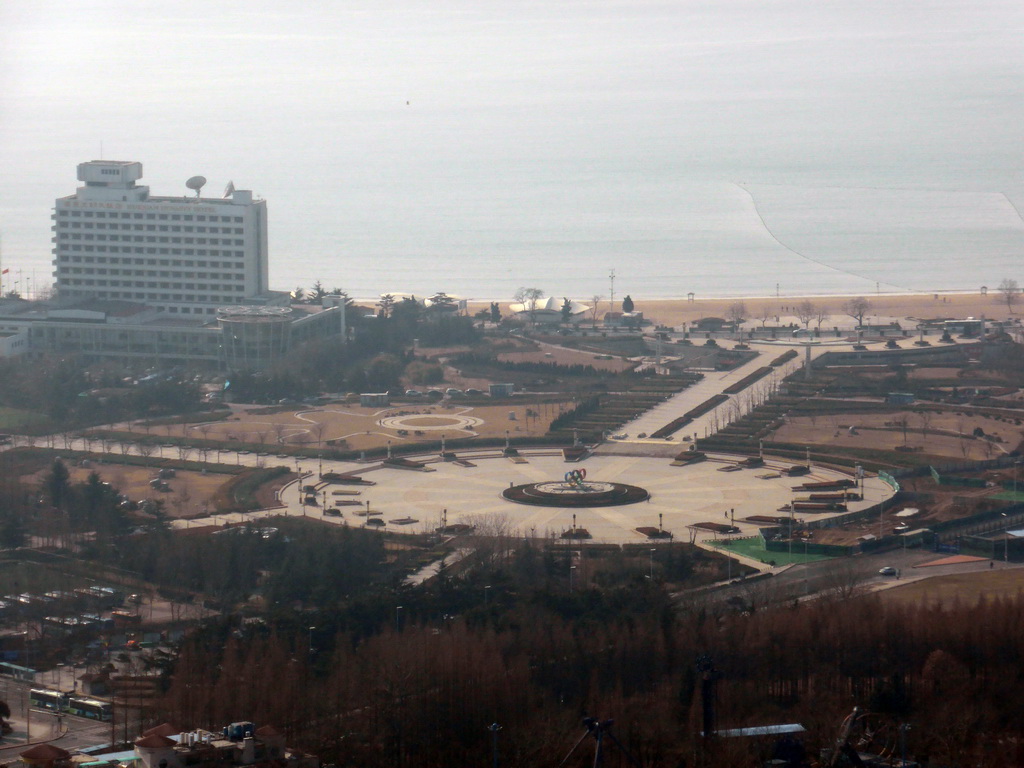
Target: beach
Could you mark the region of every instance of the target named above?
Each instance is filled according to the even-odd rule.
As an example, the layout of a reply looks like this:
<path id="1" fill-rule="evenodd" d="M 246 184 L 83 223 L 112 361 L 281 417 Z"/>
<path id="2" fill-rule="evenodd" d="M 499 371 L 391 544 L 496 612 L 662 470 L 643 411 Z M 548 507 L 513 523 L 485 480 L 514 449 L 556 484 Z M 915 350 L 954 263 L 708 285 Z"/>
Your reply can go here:
<path id="1" fill-rule="evenodd" d="M 637 311 L 654 324 L 675 327 L 706 317 L 728 317 L 731 306 L 741 302 L 745 308 L 745 319 L 759 322 L 766 314 L 771 324 L 798 322 L 796 307 L 807 300 L 817 307 L 823 307 L 829 316 L 822 324 L 826 327 L 848 325 L 852 320 L 840 307 L 852 297 L 846 296 L 793 296 L 749 298 L 665 299 L 644 299 L 632 296 Z M 981 291 L 933 294 L 867 294 L 862 296 L 872 307 L 865 316 L 865 323 L 871 323 L 876 318 L 884 322 L 895 320 L 911 327 L 923 319 L 981 317 L 992 320 L 1016 319 L 1024 310 L 1024 302 L 1018 301 L 1010 312 L 1002 293 L 993 288 L 985 296 Z M 488 304 L 471 302 L 468 307 L 471 314 L 485 308 Z M 599 318 L 612 309 L 608 299 L 603 299 Z M 508 303 L 501 303 L 503 316 L 511 314 Z M 621 300 L 617 296 L 613 310 L 621 312 Z"/>

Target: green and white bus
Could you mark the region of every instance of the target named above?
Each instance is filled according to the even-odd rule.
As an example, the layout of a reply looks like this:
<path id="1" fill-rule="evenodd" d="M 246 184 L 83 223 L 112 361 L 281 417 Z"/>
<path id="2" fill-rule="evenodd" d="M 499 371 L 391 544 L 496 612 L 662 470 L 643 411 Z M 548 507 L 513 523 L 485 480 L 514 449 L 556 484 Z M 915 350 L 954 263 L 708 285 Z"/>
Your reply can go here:
<path id="1" fill-rule="evenodd" d="M 54 691 L 45 689 L 31 689 L 29 695 L 30 705 L 33 707 L 58 711 L 67 711 L 69 699 L 67 695 L 58 691 Z"/>
<path id="2" fill-rule="evenodd" d="M 78 697 L 74 697 L 69 700 L 67 707 L 67 711 L 71 714 L 82 717 L 103 721 L 110 721 L 112 718 L 112 706 L 110 703 L 87 698 Z"/>

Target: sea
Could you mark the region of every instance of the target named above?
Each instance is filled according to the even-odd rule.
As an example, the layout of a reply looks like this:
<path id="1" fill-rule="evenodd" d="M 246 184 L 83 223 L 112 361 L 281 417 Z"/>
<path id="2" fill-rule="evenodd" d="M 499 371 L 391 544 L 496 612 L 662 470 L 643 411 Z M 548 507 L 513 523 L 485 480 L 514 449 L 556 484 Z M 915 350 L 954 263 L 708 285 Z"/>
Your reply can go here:
<path id="1" fill-rule="evenodd" d="M 586 301 L 594 297 L 770 296 L 971 290 L 1012 278 L 1023 283 L 1024 240 L 1024 3 L 1014 0 L 280 0 L 4 0 L 0 5 L 0 264 L 4 289 L 42 296 L 52 282 L 50 217 L 54 199 L 75 192 L 77 163 L 98 158 L 141 161 L 153 195 L 187 195 L 186 178 L 204 175 L 204 196 L 220 197 L 229 182 L 268 200 L 271 287 L 285 291 L 319 282 L 357 297 L 444 292 L 467 299 L 510 300 L 520 286 Z"/>

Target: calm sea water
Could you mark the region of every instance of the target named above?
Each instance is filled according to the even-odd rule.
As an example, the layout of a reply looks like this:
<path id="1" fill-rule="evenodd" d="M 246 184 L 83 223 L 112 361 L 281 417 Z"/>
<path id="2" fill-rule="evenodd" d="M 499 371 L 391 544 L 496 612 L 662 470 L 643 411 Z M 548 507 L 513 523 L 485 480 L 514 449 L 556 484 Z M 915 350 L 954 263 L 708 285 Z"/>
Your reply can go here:
<path id="1" fill-rule="evenodd" d="M 520 285 L 584 299 L 609 292 L 610 269 L 618 296 L 746 295 L 964 289 L 1019 278 L 1024 242 L 1024 76 L 1024 4 L 986 0 L 772 0 L 629 0 L 366 2 L 8 0 L 0 5 L 0 227 L 6 276 L 40 288 L 49 283 L 52 199 L 74 191 L 76 163 L 97 158 L 141 160 L 154 194 L 185 194 L 184 180 L 197 173 L 208 177 L 207 194 L 219 195 L 229 180 L 269 200 L 272 286 L 284 290 L 319 280 L 363 297 L 390 291 L 508 299 Z"/>

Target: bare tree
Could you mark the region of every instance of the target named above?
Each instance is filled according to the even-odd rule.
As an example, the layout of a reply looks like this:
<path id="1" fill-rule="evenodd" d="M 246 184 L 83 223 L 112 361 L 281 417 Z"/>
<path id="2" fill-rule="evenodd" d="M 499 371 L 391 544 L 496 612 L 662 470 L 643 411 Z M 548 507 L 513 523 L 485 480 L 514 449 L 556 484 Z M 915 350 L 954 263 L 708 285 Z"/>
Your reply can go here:
<path id="1" fill-rule="evenodd" d="M 1017 281 L 1013 279 L 1005 278 L 998 284 L 998 289 L 1001 302 L 1006 304 L 1009 313 L 1013 314 L 1015 305 L 1018 301 L 1020 297 L 1021 291 Z"/>
<path id="2" fill-rule="evenodd" d="M 475 555 L 479 562 L 495 565 L 506 561 L 514 548 L 512 542 L 517 536 L 510 517 L 502 513 L 489 513 L 473 519 L 474 531 Z"/>
<path id="3" fill-rule="evenodd" d="M 747 315 L 747 309 L 744 302 L 738 301 L 730 305 L 727 310 L 727 318 L 737 326 L 745 320 Z"/>
<path id="4" fill-rule="evenodd" d="M 592 303 L 590 310 L 592 317 L 592 326 L 596 327 L 597 316 L 599 312 L 600 303 L 604 296 L 594 294 L 591 299 Z"/>
<path id="5" fill-rule="evenodd" d="M 966 423 L 963 414 L 958 414 L 956 426 L 958 437 L 958 445 L 963 458 L 967 459 L 970 452 L 970 447 L 969 436 L 965 433 Z"/>
<path id="6" fill-rule="evenodd" d="M 808 327 L 810 322 L 816 315 L 817 309 L 814 303 L 808 300 L 805 300 L 796 306 L 796 313 L 798 318 L 806 329 Z"/>
<path id="7" fill-rule="evenodd" d="M 908 436 L 908 430 L 909 420 L 905 415 L 900 418 L 895 420 L 893 423 L 902 430 L 904 444 L 908 443 L 907 442 Z"/>
<path id="8" fill-rule="evenodd" d="M 514 299 L 523 305 L 529 316 L 531 325 L 535 325 L 535 316 L 538 302 L 545 296 L 544 290 L 534 287 L 520 287 L 515 294 Z"/>
<path id="9" fill-rule="evenodd" d="M 826 586 L 824 592 L 840 600 L 844 600 L 856 596 L 861 590 L 865 580 L 865 573 L 851 560 L 838 561 L 835 566 L 829 568 L 826 574 L 825 581 Z"/>
<path id="10" fill-rule="evenodd" d="M 844 313 L 857 321 L 857 326 L 862 326 L 864 317 L 872 310 L 872 304 L 865 297 L 854 297 L 843 303 L 841 308 Z"/>
<path id="11" fill-rule="evenodd" d="M 759 315 L 759 318 L 762 324 L 762 328 L 764 328 L 769 320 L 777 314 L 767 303 L 762 305 Z"/>
<path id="12" fill-rule="evenodd" d="M 184 516 L 184 512 L 187 508 L 192 497 L 188 490 L 188 486 L 183 484 L 170 502 L 175 508 L 178 519 Z"/>
<path id="13" fill-rule="evenodd" d="M 921 423 L 921 433 L 923 437 L 927 437 L 930 424 L 934 414 L 928 410 L 919 410 L 917 415 Z"/>
<path id="14" fill-rule="evenodd" d="M 816 305 L 814 316 L 814 319 L 816 323 L 816 327 L 819 331 L 823 323 L 831 317 L 831 316 L 827 307 L 823 305 Z"/>

